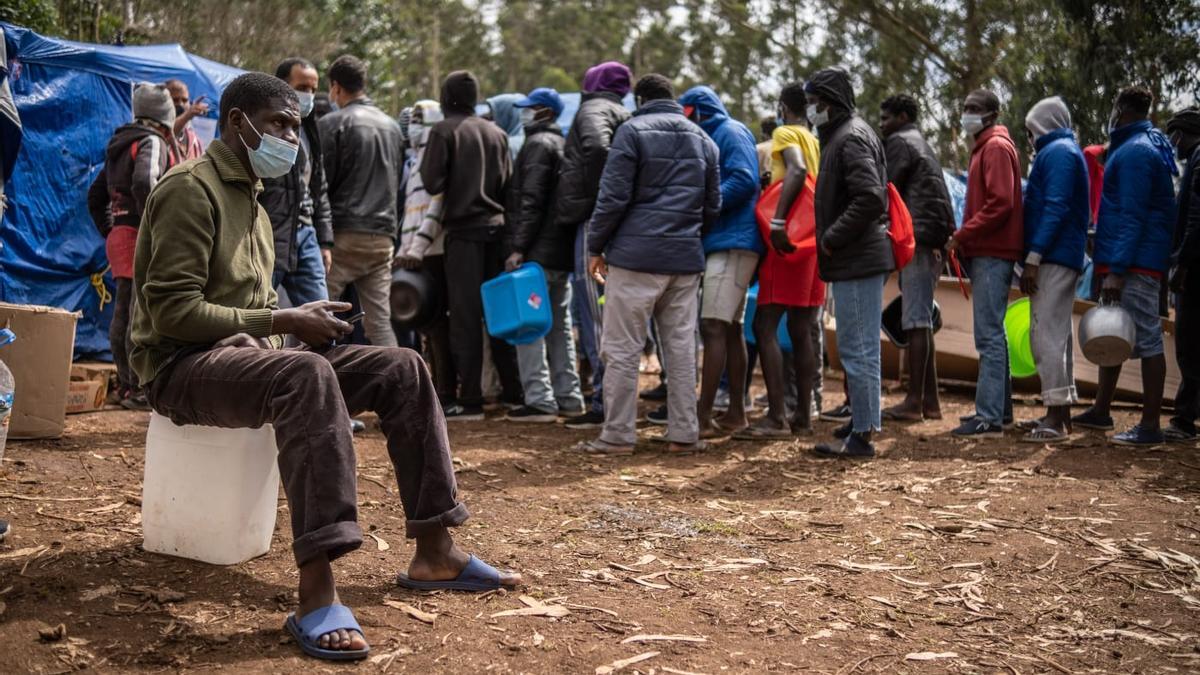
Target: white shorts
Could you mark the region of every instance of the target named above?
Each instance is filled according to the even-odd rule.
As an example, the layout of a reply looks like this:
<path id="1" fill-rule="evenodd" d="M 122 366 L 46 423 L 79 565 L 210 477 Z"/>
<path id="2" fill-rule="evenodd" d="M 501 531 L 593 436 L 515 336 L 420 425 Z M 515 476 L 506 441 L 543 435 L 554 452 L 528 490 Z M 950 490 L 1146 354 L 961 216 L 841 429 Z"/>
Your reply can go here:
<path id="1" fill-rule="evenodd" d="M 741 249 L 735 249 L 715 252 L 707 256 L 702 288 L 701 319 L 712 319 L 734 323 L 742 323 L 745 311 L 747 291 L 756 270 L 759 258 L 758 254 L 753 251 Z"/>

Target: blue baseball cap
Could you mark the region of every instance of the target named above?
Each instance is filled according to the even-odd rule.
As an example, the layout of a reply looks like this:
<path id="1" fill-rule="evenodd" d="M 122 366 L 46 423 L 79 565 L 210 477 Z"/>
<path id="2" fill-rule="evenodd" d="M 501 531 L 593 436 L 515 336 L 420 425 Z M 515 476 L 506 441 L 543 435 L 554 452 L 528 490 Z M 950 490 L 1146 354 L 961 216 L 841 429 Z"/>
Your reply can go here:
<path id="1" fill-rule="evenodd" d="M 562 113 L 564 106 L 560 96 L 556 90 L 552 88 L 544 87 L 535 89 L 525 97 L 514 104 L 515 107 L 522 108 L 541 106 L 549 108 L 558 116 Z"/>

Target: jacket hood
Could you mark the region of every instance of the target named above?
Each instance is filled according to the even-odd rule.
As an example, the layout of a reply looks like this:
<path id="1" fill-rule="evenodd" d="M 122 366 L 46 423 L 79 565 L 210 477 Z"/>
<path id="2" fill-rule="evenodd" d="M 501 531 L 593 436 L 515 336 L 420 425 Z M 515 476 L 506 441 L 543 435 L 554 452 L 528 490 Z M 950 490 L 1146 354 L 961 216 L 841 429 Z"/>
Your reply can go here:
<path id="1" fill-rule="evenodd" d="M 693 106 L 703 118 L 699 125 L 711 135 L 713 130 L 729 117 L 728 113 L 718 96 L 710 87 L 701 85 L 691 88 L 678 100 L 682 106 Z"/>
<path id="2" fill-rule="evenodd" d="M 1166 135 L 1153 126 L 1149 120 L 1141 120 L 1113 130 L 1110 135 L 1110 142 L 1109 157 L 1119 147 L 1139 133 L 1144 133 L 1153 148 L 1170 171 L 1172 175 L 1178 175 L 1178 167 L 1175 161 L 1174 149 Z"/>
<path id="3" fill-rule="evenodd" d="M 586 72 L 583 82 L 582 90 L 587 93 L 604 92 L 609 92 L 623 98 L 631 90 L 632 73 L 628 67 L 618 61 L 610 61 L 593 66 Z"/>
<path id="4" fill-rule="evenodd" d="M 1026 126 L 1033 135 L 1036 141 L 1052 131 L 1071 128 L 1071 120 L 1069 111 L 1064 101 L 1059 96 L 1053 96 L 1037 102 L 1030 110 L 1025 119 Z"/>
<path id="5" fill-rule="evenodd" d="M 454 71 L 447 76 L 442 85 L 440 99 L 441 105 L 445 112 L 472 115 L 478 100 L 479 90 L 478 81 L 470 71 Z"/>
<path id="6" fill-rule="evenodd" d="M 804 85 L 804 92 L 818 95 L 833 105 L 848 111 L 853 111 L 855 107 L 855 96 L 848 72 L 840 66 L 817 71 Z"/>
<path id="7" fill-rule="evenodd" d="M 633 115 L 672 113 L 683 115 L 683 107 L 676 101 L 669 99 L 656 99 L 645 103 L 636 110 Z"/>
<path id="8" fill-rule="evenodd" d="M 522 127 L 519 110 L 514 104 L 525 97 L 520 94 L 501 94 L 486 99 L 492 110 L 493 118 L 496 124 L 502 128 L 510 136 L 522 134 Z"/>
<path id="9" fill-rule="evenodd" d="M 138 122 L 132 122 L 124 125 L 115 130 L 110 139 L 107 147 L 109 152 L 126 148 L 149 136 L 158 136 L 162 139 L 162 134 L 146 124 Z"/>

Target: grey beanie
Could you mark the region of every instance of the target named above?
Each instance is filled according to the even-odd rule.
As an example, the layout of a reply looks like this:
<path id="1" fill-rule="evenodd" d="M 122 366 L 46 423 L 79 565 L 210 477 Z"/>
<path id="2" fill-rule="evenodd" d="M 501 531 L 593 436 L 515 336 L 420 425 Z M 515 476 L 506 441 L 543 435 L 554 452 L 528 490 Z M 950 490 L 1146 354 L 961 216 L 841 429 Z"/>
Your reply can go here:
<path id="1" fill-rule="evenodd" d="M 132 102 L 133 113 L 135 118 L 146 118 L 160 123 L 168 128 L 173 128 L 175 120 L 175 107 L 169 91 L 165 85 L 149 83 L 141 83 L 136 86 L 133 93 Z"/>
<path id="2" fill-rule="evenodd" d="M 1030 110 L 1025 119 L 1028 130 L 1033 134 L 1035 141 L 1046 134 L 1059 129 L 1071 129 L 1070 113 L 1064 101 L 1058 95 L 1038 101 Z"/>

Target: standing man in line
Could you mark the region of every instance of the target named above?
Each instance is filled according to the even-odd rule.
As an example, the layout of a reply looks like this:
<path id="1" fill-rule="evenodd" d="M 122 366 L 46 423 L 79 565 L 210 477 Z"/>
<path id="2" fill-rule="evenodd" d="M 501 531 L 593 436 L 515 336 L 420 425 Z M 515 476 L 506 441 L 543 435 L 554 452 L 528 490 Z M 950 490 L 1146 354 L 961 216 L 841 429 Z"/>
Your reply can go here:
<path id="1" fill-rule="evenodd" d="M 574 429 L 589 429 L 601 427 L 605 419 L 603 387 L 605 364 L 600 355 L 601 310 L 598 301 L 601 292 L 588 270 L 587 241 L 587 223 L 592 214 L 600 188 L 600 181 L 615 131 L 631 117 L 621 100 L 630 92 L 632 76 L 630 70 L 623 64 L 614 61 L 599 64 L 587 70 L 583 82 L 581 102 L 567 137 L 556 197 L 556 226 L 575 231 L 573 290 L 580 308 L 580 339 L 592 371 L 593 392 L 589 412 L 566 421 L 566 427 Z"/>
<path id="2" fill-rule="evenodd" d="M 1094 245 L 1095 273 L 1101 276 L 1101 300 L 1124 307 L 1137 327 L 1132 358 L 1141 359 L 1143 408 L 1140 423 L 1111 437 L 1114 444 L 1133 446 L 1151 446 L 1164 442 L 1160 419 L 1166 369 L 1159 305 L 1161 285 L 1168 270 L 1176 213 L 1173 176 L 1177 171 L 1174 152 L 1169 141 L 1148 119 L 1154 96 L 1145 86 L 1130 86 L 1118 93 L 1110 121 L 1110 143 L 1104 172 L 1102 197 Z M 1115 428 L 1110 410 L 1121 367 L 1101 367 L 1096 399 L 1089 409 L 1071 419 L 1075 426 L 1106 431 Z"/>
<path id="3" fill-rule="evenodd" d="M 1196 346 L 1200 343 L 1200 108 L 1192 107 L 1176 113 L 1167 124 L 1167 133 L 1177 152 L 1177 156 L 1187 162 L 1180 185 L 1172 261 L 1171 290 L 1175 293 L 1176 309 L 1176 357 L 1182 380 L 1175 397 L 1175 414 L 1164 434 L 1169 442 L 1193 442 L 1197 437 L 1195 422 L 1200 412 L 1200 353 Z"/>
<path id="4" fill-rule="evenodd" d="M 397 122 L 377 107 L 367 95 L 367 68 L 361 60 L 351 55 L 342 55 L 329 68 L 330 99 L 339 109 L 320 119 L 319 128 L 334 235 L 332 260 L 327 279 L 328 298 L 340 299 L 347 286 L 354 284 L 365 316 L 364 327 L 368 340 L 375 346 L 397 346 L 397 341 L 390 322 L 391 265 L 399 222 L 402 218 L 400 193 L 404 158 L 403 140 Z"/>
<path id="5" fill-rule="evenodd" d="M 917 421 L 942 418 L 938 396 L 933 321 L 934 294 L 944 265 L 942 251 L 954 228 L 954 215 L 940 162 L 916 125 L 919 112 L 917 101 L 908 95 L 900 94 L 889 98 L 881 104 L 880 130 L 885 140 L 888 180 L 895 185 L 911 214 L 917 247 L 913 259 L 899 273 L 902 296 L 901 328 L 906 333 L 909 383 L 905 398 L 901 403 L 883 411 L 884 420 Z"/>
<path id="6" fill-rule="evenodd" d="M 539 88 L 515 102 L 524 126 L 523 144 L 518 154 L 509 190 L 508 225 L 512 252 L 506 262 L 506 269 L 514 270 L 527 260 L 543 266 L 548 287 L 554 323 L 546 337 L 516 347 L 524 394 L 524 406 L 508 413 L 507 419 L 514 422 L 554 423 L 559 415 L 576 416 L 584 412 L 572 330 L 570 272 L 573 267 L 573 231 L 556 227 L 554 220 L 554 198 L 565 140 L 556 120 L 562 112 L 563 102 L 555 89 Z"/>
<path id="7" fill-rule="evenodd" d="M 686 114 L 706 132 L 719 149 L 721 200 L 721 215 L 715 225 L 702 236 L 705 259 L 700 317 L 700 328 L 704 350 L 701 386 L 697 415 L 701 438 L 715 438 L 746 427 L 745 397 L 738 386 L 738 395 L 730 398 L 728 409 L 717 426 L 712 418 L 713 406 L 722 374 L 728 372 L 729 382 L 742 383 L 746 380 L 747 356 L 743 325 L 748 288 L 756 270 L 763 247 L 755 214 L 760 179 L 754 136 L 746 126 L 731 118 L 716 93 L 708 86 L 697 86 L 687 91 L 680 99 Z"/>
<path id="8" fill-rule="evenodd" d="M 263 191 L 258 198 L 271 220 L 275 242 L 275 265 L 272 277 L 272 287 L 283 285 L 293 306 L 328 299 L 326 277 L 331 265 L 334 240 L 331 212 L 326 191 L 322 148 L 316 120 L 312 116 L 313 102 L 318 83 L 318 72 L 311 63 L 301 58 L 289 58 L 278 64 L 275 74 L 297 93 L 301 117 L 300 146 L 296 161 L 289 172 L 279 178 L 263 178 Z"/>
<path id="9" fill-rule="evenodd" d="M 202 142 L 190 123 L 193 118 L 205 116 L 210 108 L 203 95 L 193 103 L 190 98 L 190 92 L 186 84 L 178 79 L 169 79 L 164 84 L 170 93 L 175 110 L 175 119 L 173 128 L 178 156 L 172 161 L 172 165 L 201 156 L 203 152 Z"/>
<path id="10" fill-rule="evenodd" d="M 961 437 L 989 437 L 1002 435 L 1004 426 L 1012 423 L 1011 382 L 1006 334 L 1003 321 L 1008 303 L 1014 264 L 1024 253 L 1021 171 L 1017 150 L 1006 128 L 998 123 L 1000 101 L 993 92 L 981 89 L 969 93 L 964 102 L 962 120 L 963 130 L 974 138 L 969 168 L 966 201 L 962 226 L 946 244 L 949 251 L 959 251 L 968 258 L 972 292 L 974 341 L 980 357 L 975 414 L 964 418 L 952 434 Z"/>
<path id="11" fill-rule="evenodd" d="M 847 72 L 840 68 L 828 68 L 816 72 L 805 85 L 808 120 L 815 126 L 821 143 L 821 158 L 815 198 L 816 234 L 820 277 L 831 285 L 837 317 L 837 347 L 846 375 L 852 419 L 834 434 L 843 444 L 818 444 L 813 450 L 822 457 L 873 458 L 872 432 L 881 429 L 881 389 L 880 332 L 883 284 L 895 265 L 888 229 L 887 177 L 884 148 L 873 128 L 855 112 L 855 95 Z"/>
<path id="12" fill-rule="evenodd" d="M 1024 199 L 1024 234 L 1026 251 L 1020 285 L 1023 292 L 1031 297 L 1031 337 L 1033 353 L 1042 388 L 1042 399 L 1047 408 L 1046 416 L 1024 425 L 1029 431 L 1021 441 L 1036 443 L 1055 443 L 1066 440 L 1070 431 L 1070 408 L 1077 396 L 1073 376 L 1072 315 L 1076 284 L 1083 267 L 1090 213 L 1088 172 L 1086 161 L 1075 137 L 1068 108 L 1061 98 L 1056 96 L 1041 100 L 1032 107 L 1024 120 L 1036 154 L 1028 179 Z"/>
<path id="13" fill-rule="evenodd" d="M 507 185 L 513 170 L 506 131 L 474 113 L 478 96 L 478 81 L 470 71 L 454 71 L 447 76 L 441 88 L 441 107 L 446 118 L 430 128 L 419 169 L 425 189 L 432 196 L 443 195 L 441 221 L 444 230 L 451 348 L 460 383 L 458 400 L 445 408 L 447 421 L 482 420 L 484 399 L 481 380 L 483 368 L 483 312 L 479 286 L 502 272 L 506 254 L 505 211 Z M 524 402 L 514 347 L 501 339 L 490 339 L 492 357 L 501 380 L 503 402 L 519 407 Z"/>
<path id="14" fill-rule="evenodd" d="M 589 273 L 606 282 L 606 311 L 601 348 L 606 365 L 604 395 L 607 416 L 600 437 L 575 447 L 589 454 L 631 454 L 636 440 L 638 365 L 652 317 L 658 324 L 668 377 L 676 384 L 668 389 L 669 421 L 665 437 L 672 452 L 703 450 L 696 415 L 696 332 L 698 290 L 705 263 L 702 237 L 720 217 L 721 187 L 718 148 L 702 129 L 686 119 L 669 80 L 658 74 L 643 76 L 634 91 L 640 106 L 632 119 L 618 129 L 605 165 L 596 207 L 588 229 Z"/>

